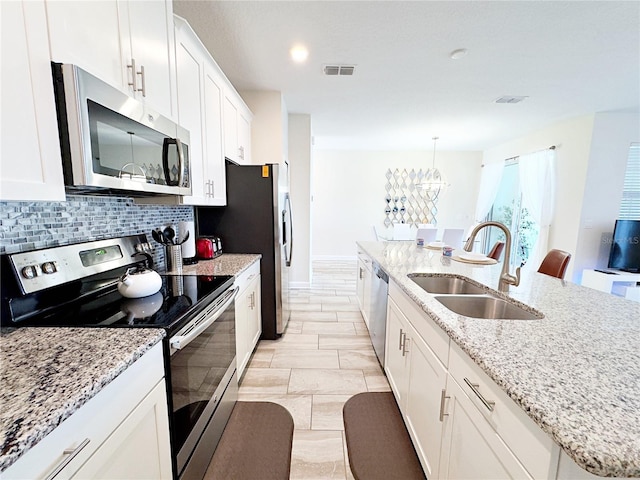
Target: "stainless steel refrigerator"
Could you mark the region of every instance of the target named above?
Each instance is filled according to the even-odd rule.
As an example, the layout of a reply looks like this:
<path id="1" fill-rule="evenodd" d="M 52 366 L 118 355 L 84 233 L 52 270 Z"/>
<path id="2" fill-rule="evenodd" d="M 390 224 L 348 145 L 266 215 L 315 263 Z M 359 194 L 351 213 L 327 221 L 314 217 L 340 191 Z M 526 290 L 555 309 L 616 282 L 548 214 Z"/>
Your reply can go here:
<path id="1" fill-rule="evenodd" d="M 290 316 L 289 297 L 289 272 L 292 256 L 292 239 L 291 204 L 288 189 L 288 176 L 286 168 L 275 164 L 257 165 L 238 165 L 227 160 L 226 169 L 227 207 L 196 207 L 196 229 L 199 236 L 215 235 L 222 238 L 223 253 L 261 253 L 262 339 L 276 339 L 284 332 Z"/>

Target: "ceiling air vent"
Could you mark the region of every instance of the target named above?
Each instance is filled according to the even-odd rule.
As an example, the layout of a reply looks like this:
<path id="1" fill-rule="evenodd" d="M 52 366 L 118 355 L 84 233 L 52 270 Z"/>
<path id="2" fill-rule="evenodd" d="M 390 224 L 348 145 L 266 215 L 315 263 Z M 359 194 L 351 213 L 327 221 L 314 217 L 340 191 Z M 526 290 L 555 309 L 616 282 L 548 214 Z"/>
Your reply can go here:
<path id="1" fill-rule="evenodd" d="M 325 75 L 353 75 L 356 66 L 350 65 L 324 65 L 323 70 Z"/>
<path id="2" fill-rule="evenodd" d="M 527 96 L 502 96 L 495 101 L 495 103 L 506 103 L 510 104 L 519 103 L 523 101 L 525 99 L 529 97 Z"/>

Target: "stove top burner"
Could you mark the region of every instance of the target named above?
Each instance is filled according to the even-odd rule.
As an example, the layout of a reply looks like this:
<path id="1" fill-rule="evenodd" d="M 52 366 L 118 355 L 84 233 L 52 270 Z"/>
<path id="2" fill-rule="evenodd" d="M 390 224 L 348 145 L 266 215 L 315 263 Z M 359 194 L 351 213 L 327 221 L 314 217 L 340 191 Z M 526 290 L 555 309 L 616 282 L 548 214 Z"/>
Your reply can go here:
<path id="1" fill-rule="evenodd" d="M 50 305 L 51 299 L 45 298 L 44 292 L 23 298 L 18 298 L 10 300 L 13 322 L 9 325 L 3 321 L 4 326 L 53 326 L 80 327 L 153 327 L 174 330 L 179 328 L 187 314 L 191 316 L 196 314 L 209 303 L 203 300 L 210 296 L 214 298 L 231 285 L 233 280 L 231 276 L 173 276 L 162 276 L 163 283 L 159 292 L 151 296 L 135 299 L 125 298 L 116 289 L 116 279 L 112 280 L 112 285 L 93 296 L 79 297 L 66 302 Z"/>

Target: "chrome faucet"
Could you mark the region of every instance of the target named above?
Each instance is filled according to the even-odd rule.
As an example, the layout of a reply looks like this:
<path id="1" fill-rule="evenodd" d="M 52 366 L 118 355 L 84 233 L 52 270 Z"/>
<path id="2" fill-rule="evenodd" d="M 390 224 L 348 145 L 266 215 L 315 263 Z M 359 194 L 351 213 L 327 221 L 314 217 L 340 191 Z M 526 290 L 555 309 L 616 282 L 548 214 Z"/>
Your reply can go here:
<path id="1" fill-rule="evenodd" d="M 476 236 L 479 230 L 485 227 L 495 226 L 501 229 L 504 233 L 506 237 L 505 244 L 505 249 L 502 269 L 498 286 L 498 290 L 502 292 L 508 292 L 509 288 L 509 285 L 518 286 L 520 282 L 520 267 L 517 267 L 515 276 L 509 273 L 509 264 L 511 245 L 511 233 L 505 225 L 501 223 L 493 221 L 487 221 L 479 224 L 474 228 L 464 246 L 464 251 L 471 251 Z"/>

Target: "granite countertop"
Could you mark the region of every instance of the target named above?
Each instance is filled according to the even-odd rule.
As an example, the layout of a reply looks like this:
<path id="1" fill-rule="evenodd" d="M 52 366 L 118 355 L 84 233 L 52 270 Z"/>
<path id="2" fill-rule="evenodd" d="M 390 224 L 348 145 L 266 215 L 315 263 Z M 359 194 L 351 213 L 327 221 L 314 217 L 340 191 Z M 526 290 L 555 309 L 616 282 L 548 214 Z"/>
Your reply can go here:
<path id="1" fill-rule="evenodd" d="M 96 328 L 26 328 L 4 329 L 0 332 L 0 472 L 5 470 L 30 448 L 41 440 L 132 364 L 165 336 L 164 330 L 152 328 L 128 329 L 124 336 L 122 329 Z"/>
<path id="2" fill-rule="evenodd" d="M 223 254 L 215 259 L 207 260 L 199 260 L 195 265 L 184 265 L 181 272 L 161 272 L 170 275 L 176 274 L 185 275 L 230 275 L 237 276 L 251 266 L 252 264 L 261 259 L 261 254 Z"/>
<path id="3" fill-rule="evenodd" d="M 582 468 L 598 476 L 640 477 L 640 303 L 631 301 L 545 275 L 523 269 L 520 287 L 511 287 L 508 296 L 542 312 L 546 317 L 541 320 L 490 320 L 465 317 L 452 313 L 405 275 L 415 272 L 462 275 L 497 290 L 502 264 L 483 266 L 459 262 L 442 256 L 441 252 L 415 246 L 412 242 L 358 242 L 358 246 L 373 258 L 416 303 L 425 312 Z"/>

